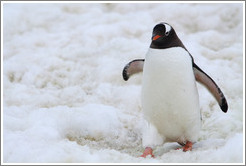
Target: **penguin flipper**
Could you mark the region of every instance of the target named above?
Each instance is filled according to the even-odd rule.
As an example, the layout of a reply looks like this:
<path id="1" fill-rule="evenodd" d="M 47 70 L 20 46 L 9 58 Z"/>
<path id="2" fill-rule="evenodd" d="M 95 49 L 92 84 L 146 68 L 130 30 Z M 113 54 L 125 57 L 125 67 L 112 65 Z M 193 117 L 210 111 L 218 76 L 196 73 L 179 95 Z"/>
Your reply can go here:
<path id="1" fill-rule="evenodd" d="M 211 93 L 216 99 L 219 104 L 222 111 L 226 113 L 228 109 L 228 105 L 225 97 L 223 93 L 218 86 L 210 76 L 209 76 L 203 71 L 194 63 L 193 64 L 193 68 L 196 80 L 197 81 L 205 86 Z"/>
<path id="2" fill-rule="evenodd" d="M 130 77 L 132 75 L 143 71 L 144 61 L 144 59 L 138 59 L 134 60 L 130 62 L 127 64 L 126 65 L 123 70 L 122 75 L 124 80 L 127 81 Z"/>

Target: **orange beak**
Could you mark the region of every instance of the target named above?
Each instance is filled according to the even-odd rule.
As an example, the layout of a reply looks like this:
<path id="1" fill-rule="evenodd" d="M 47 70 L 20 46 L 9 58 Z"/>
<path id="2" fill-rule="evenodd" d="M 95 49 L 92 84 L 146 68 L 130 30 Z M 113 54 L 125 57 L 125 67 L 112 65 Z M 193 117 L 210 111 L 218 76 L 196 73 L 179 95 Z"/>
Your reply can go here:
<path id="1" fill-rule="evenodd" d="M 162 36 L 159 35 L 155 35 L 157 36 L 154 36 L 152 40 L 156 40 Z"/>

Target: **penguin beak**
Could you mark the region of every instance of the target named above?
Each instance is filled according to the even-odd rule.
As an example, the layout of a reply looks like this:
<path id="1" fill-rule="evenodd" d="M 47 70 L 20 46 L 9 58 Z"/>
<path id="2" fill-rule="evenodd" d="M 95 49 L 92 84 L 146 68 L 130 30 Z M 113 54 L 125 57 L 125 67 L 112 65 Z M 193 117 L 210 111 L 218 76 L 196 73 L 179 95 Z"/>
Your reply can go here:
<path id="1" fill-rule="evenodd" d="M 156 35 L 152 37 L 152 40 L 156 40 L 161 37 L 160 35 Z"/>

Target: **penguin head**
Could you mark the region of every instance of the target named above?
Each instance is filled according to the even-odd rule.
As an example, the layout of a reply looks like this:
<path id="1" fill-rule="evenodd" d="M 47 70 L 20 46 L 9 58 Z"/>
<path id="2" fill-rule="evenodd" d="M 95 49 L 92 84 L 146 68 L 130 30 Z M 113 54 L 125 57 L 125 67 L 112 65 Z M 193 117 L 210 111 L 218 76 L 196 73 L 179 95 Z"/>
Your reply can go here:
<path id="1" fill-rule="evenodd" d="M 175 31 L 172 26 L 167 23 L 163 22 L 162 22 L 158 24 L 153 28 L 152 39 L 152 41 L 150 47 L 151 48 L 162 49 L 174 47 L 183 47 L 184 49 L 184 46 L 178 37 Z"/>

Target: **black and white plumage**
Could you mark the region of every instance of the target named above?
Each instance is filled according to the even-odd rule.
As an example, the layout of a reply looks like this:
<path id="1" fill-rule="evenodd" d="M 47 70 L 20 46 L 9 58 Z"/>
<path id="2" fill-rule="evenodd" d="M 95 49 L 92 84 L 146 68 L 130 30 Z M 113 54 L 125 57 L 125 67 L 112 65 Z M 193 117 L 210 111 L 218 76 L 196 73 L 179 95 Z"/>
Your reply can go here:
<path id="1" fill-rule="evenodd" d="M 223 93 L 213 79 L 208 75 L 201 69 L 196 65 L 190 53 L 189 54 L 192 58 L 192 64 L 196 80 L 198 82 L 204 85 L 210 92 L 215 98 L 220 106 L 221 110 L 226 113 L 228 109 L 228 107 L 226 99 Z M 145 59 L 135 59 L 137 60 L 133 60 L 130 62 L 124 67 L 122 75 L 125 81 L 126 81 L 133 75 L 143 71 L 143 68 Z M 183 42 L 179 41 L 180 47 L 186 49 L 182 43 Z M 152 44 L 152 48 L 157 47 Z M 172 47 L 176 45 L 174 43 L 174 45 Z"/>
<path id="2" fill-rule="evenodd" d="M 210 76 L 209 76 L 195 64 L 194 59 L 178 37 L 173 27 L 166 23 L 162 22 L 154 27 L 152 35 L 152 41 L 149 49 L 146 55 L 145 59 L 137 59 L 130 62 L 123 68 L 123 77 L 126 82 L 132 75 L 143 71 L 142 92 L 142 104 L 144 116 L 151 126 L 155 128 L 164 141 L 171 141 L 178 142 L 181 144 L 185 144 L 188 142 L 195 142 L 199 135 L 201 119 L 200 117 L 199 98 L 196 85 L 196 81 L 204 85 L 211 93 L 214 96 L 223 112 L 227 112 L 228 108 L 227 102 L 224 95 L 218 86 Z M 156 144 L 152 139 L 146 139 L 142 141 L 145 147 L 150 147 Z"/>

